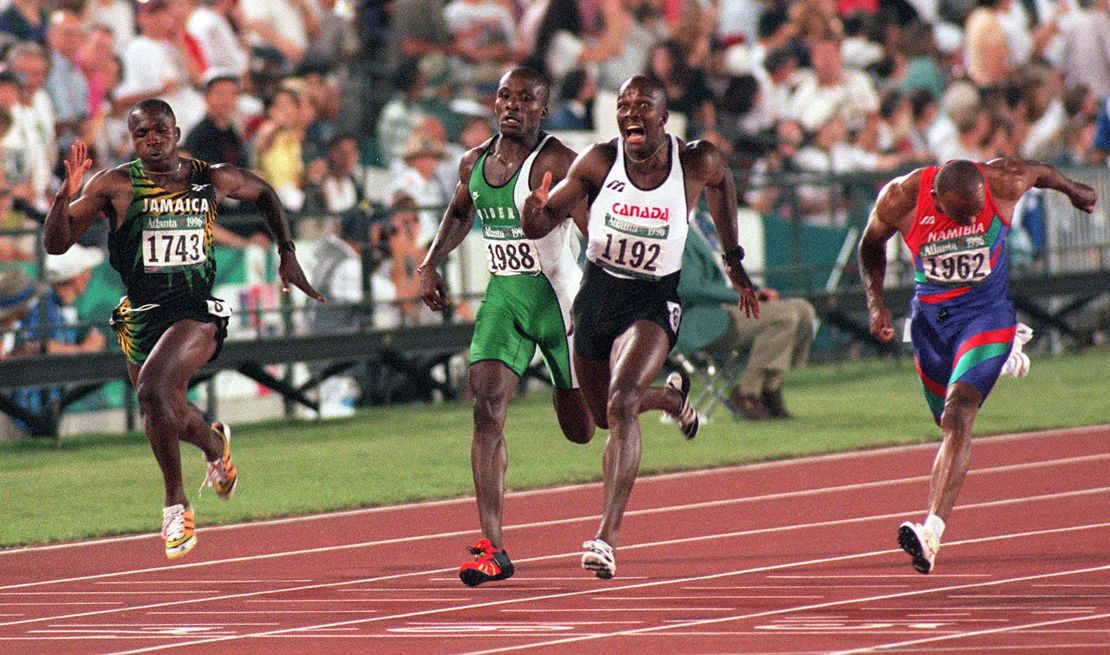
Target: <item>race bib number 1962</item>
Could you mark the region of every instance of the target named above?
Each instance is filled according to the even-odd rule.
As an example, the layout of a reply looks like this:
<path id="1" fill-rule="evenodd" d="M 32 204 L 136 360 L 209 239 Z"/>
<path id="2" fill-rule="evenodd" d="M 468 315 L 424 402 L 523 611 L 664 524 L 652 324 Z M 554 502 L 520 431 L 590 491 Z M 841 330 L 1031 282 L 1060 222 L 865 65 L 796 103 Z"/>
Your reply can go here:
<path id="1" fill-rule="evenodd" d="M 159 216 L 149 218 L 142 234 L 142 257 L 145 271 L 154 271 L 167 272 L 196 266 L 206 261 L 205 238 L 205 219 L 201 216 Z"/>
<path id="2" fill-rule="evenodd" d="M 928 244 L 922 247 L 920 252 L 925 276 L 928 281 L 937 284 L 974 284 L 986 278 L 991 272 L 991 256 L 990 249 L 981 235 L 973 235 L 956 239 Z"/>

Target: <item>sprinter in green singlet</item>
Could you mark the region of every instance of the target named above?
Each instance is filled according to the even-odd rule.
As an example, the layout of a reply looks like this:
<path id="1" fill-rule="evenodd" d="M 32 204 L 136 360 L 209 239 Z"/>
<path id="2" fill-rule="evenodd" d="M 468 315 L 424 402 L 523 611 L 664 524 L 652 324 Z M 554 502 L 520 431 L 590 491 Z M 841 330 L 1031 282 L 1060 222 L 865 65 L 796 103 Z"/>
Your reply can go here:
<path id="1" fill-rule="evenodd" d="M 194 513 L 187 502 L 182 483 L 179 444 L 182 440 L 202 449 L 207 465 L 205 483 L 223 500 L 229 499 L 237 486 L 237 472 L 230 456 L 230 429 L 220 422 L 208 424 L 200 410 L 187 401 L 188 381 L 220 351 L 230 311 L 226 303 L 211 296 L 215 270 L 212 233 L 218 204 L 226 197 L 255 202 L 280 246 L 279 273 L 284 290 L 294 285 L 319 302 L 324 300 L 307 281 L 298 261 L 286 218 L 273 188 L 254 173 L 225 164 L 212 165 L 177 155 L 180 132 L 170 105 L 157 98 L 138 102 L 128 115 L 128 126 L 138 160 L 94 174 L 79 197 L 84 176 L 92 164 L 83 141 L 75 141 L 65 162 L 66 175 L 43 225 L 46 252 L 59 255 L 70 248 L 98 216 L 106 216 L 110 226 L 109 249 L 111 265 L 119 272 L 127 293 L 113 313 L 112 324 L 127 360 L 128 371 L 144 417 L 146 434 L 163 475 L 165 492 L 162 533 L 167 558 L 185 556 L 196 544 Z"/>
<path id="2" fill-rule="evenodd" d="M 575 444 L 589 442 L 596 426 L 581 393 L 571 360 L 571 306 L 582 277 L 575 256 L 576 237 L 570 220 L 564 220 L 542 239 L 525 239 L 519 220 L 524 200 L 550 170 L 556 181 L 565 176 L 576 154 L 554 137 L 539 130 L 549 98 L 549 83 L 539 72 L 516 67 L 499 81 L 494 108 L 500 134 L 464 155 L 459 166 L 460 179 L 429 252 L 419 270 L 423 301 L 436 312 L 450 305 L 438 267 L 470 232 L 475 215 L 480 219 L 490 279 L 477 316 L 470 353 L 469 386 L 474 398 L 471 462 L 483 538 L 469 548 L 475 559 L 465 562 L 458 571 L 462 581 L 470 586 L 511 577 L 515 570 L 503 547 L 502 529 L 504 479 L 507 463 L 504 429 L 508 402 L 539 347 L 555 388 L 554 406 L 563 435 Z M 568 212 L 580 231 L 585 232 L 586 202 Z M 677 392 L 669 405 L 679 406 L 682 400 Z M 642 410 L 670 408 L 645 406 Z"/>

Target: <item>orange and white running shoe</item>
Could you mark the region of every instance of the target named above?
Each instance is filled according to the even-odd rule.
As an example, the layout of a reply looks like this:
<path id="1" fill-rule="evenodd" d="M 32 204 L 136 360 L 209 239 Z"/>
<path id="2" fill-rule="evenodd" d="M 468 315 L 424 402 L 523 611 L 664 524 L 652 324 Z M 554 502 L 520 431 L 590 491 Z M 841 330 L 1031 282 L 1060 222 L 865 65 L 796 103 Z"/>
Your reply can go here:
<path id="1" fill-rule="evenodd" d="M 934 533 L 923 525 L 910 522 L 903 522 L 899 528 L 898 537 L 898 542 L 901 548 L 912 557 L 913 567 L 922 574 L 929 574 L 933 569 L 936 556 L 939 550 L 940 544 Z"/>
<path id="2" fill-rule="evenodd" d="M 203 493 L 204 487 L 212 487 L 220 499 L 226 501 L 232 497 L 237 485 L 237 471 L 231 459 L 230 445 L 231 433 L 229 426 L 219 422 L 214 422 L 211 429 L 221 438 L 224 446 L 222 456 L 212 461 L 207 461 L 207 470 L 205 478 L 198 493 Z"/>
<path id="3" fill-rule="evenodd" d="M 466 562 L 459 568 L 459 576 L 463 583 L 472 587 L 487 582 L 507 579 L 514 574 L 515 568 L 504 550 L 492 546 L 490 539 L 481 539 L 468 548 L 474 556 L 474 560 Z"/>
<path id="4" fill-rule="evenodd" d="M 195 533 L 195 519 L 193 511 L 181 503 L 163 508 L 162 538 L 165 542 L 165 551 L 167 558 L 172 559 L 183 556 L 190 552 L 196 544 L 197 539 Z"/>

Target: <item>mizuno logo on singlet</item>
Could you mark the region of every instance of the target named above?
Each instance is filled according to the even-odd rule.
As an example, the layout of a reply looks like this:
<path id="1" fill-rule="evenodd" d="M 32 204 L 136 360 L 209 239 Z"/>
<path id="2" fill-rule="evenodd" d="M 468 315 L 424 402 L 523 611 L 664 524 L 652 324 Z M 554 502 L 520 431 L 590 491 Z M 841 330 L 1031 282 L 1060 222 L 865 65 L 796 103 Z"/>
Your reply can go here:
<path id="1" fill-rule="evenodd" d="M 626 184 L 624 182 L 616 180 L 612 180 L 604 186 L 607 188 L 613 190 L 617 192 L 623 192 L 625 188 Z"/>
<path id="2" fill-rule="evenodd" d="M 933 215 L 927 215 L 922 218 L 920 223 L 923 225 L 930 225 L 935 223 L 936 217 Z"/>
<path id="3" fill-rule="evenodd" d="M 208 198 L 143 198 L 142 212 L 157 214 L 206 213 L 210 210 Z"/>

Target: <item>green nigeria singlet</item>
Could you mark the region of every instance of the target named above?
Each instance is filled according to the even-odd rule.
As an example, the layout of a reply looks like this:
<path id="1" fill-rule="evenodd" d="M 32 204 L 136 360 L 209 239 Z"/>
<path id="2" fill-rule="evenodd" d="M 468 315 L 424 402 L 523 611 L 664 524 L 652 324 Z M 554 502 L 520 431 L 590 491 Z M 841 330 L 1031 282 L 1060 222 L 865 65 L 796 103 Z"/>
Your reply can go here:
<path id="1" fill-rule="evenodd" d="M 208 164 L 191 158 L 188 162 L 190 173 L 185 190 L 172 192 L 164 190 L 146 175 L 139 160 L 132 161 L 129 166 L 132 189 L 132 199 L 121 224 L 109 237 L 110 263 L 120 274 L 132 306 L 173 303 L 185 297 L 207 298 L 210 294 L 215 275 L 212 228 L 216 218 L 216 197 Z"/>
<path id="2" fill-rule="evenodd" d="M 539 142 L 509 181 L 497 186 L 488 183 L 484 171 L 486 160 L 497 141 L 493 139 L 475 163 L 468 181 L 468 188 L 485 239 L 488 269 L 491 277 L 479 310 L 470 352 L 471 363 L 488 360 L 500 361 L 519 375 L 524 375 L 539 345 L 556 388 L 564 389 L 577 386 L 570 360 L 571 349 L 567 333 L 572 302 L 581 278 L 572 243 L 574 238 L 571 221 L 565 220 L 543 238 L 534 240 L 524 237 L 520 217 L 524 201 L 531 191 L 529 182 L 536 157 L 552 137 L 543 134 Z"/>

